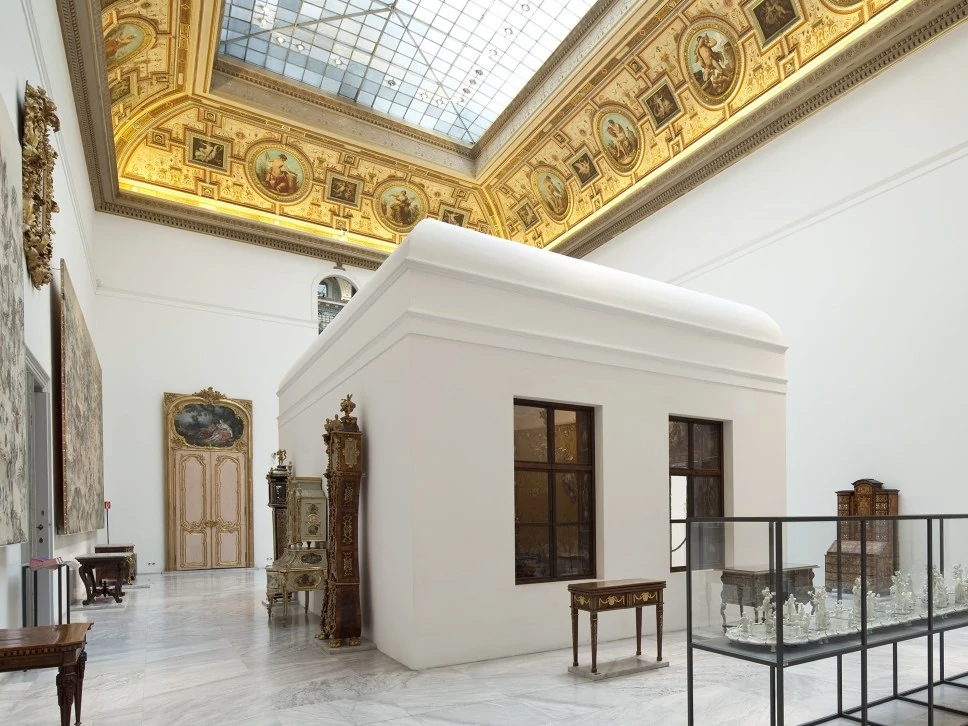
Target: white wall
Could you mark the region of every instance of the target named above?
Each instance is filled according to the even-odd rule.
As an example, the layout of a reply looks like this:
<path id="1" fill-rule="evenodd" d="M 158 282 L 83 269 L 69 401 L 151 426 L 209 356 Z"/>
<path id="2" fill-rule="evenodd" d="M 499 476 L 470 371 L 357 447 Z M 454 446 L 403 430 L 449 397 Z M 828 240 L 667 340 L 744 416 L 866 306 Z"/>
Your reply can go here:
<path id="1" fill-rule="evenodd" d="M 965 327 L 968 309 L 964 272 L 968 264 L 968 234 L 965 223 L 965 192 L 968 187 L 968 98 L 949 89 L 964 86 L 962 69 L 968 64 L 968 25 L 962 25 L 588 256 L 590 260 L 757 306 L 778 321 L 788 339 L 788 514 L 793 515 L 835 515 L 835 491 L 862 477 L 873 477 L 901 490 L 901 513 L 968 512 L 968 493 L 960 469 L 968 391 L 964 381 Z M 799 555 L 817 562 L 829 542 L 803 542 Z"/>
<path id="2" fill-rule="evenodd" d="M 732 421 L 731 480 L 736 514 L 754 516 L 784 508 L 784 344 L 774 323 L 758 312 L 464 230 L 423 221 L 328 330 L 295 365 L 280 387 L 280 440 L 299 459 L 308 456 L 323 465 L 319 436 L 344 394 L 353 392 L 365 438 L 366 474 L 362 512 L 364 629 L 382 651 L 414 669 L 565 647 L 570 641 L 567 582 L 515 585 L 513 400 L 520 397 L 596 406 L 598 436 L 596 468 L 597 578 L 666 578 L 666 628 L 684 627 L 684 575 L 669 573 L 668 417 L 673 414 Z M 630 614 L 602 619 L 601 640 L 633 635 L 634 621 Z M 587 285 L 605 291 L 606 300 L 593 303 L 573 292 Z M 738 538 L 732 545 L 744 562 L 755 560 L 760 553 Z"/>
<path id="3" fill-rule="evenodd" d="M 97 292 L 98 344 L 104 375 L 105 454 L 105 497 L 111 501 L 111 540 L 135 543 L 141 572 L 161 571 L 164 567 L 164 458 L 162 406 L 164 392 L 191 393 L 212 386 L 229 397 L 253 400 L 253 465 L 255 548 L 254 563 L 258 567 L 272 561 L 271 522 L 264 476 L 271 466 L 271 453 L 277 449 L 276 386 L 290 363 L 316 338 L 315 283 L 334 271 L 332 263 L 99 213 L 95 217 L 100 287 Z M 372 272 L 350 267 L 343 274 L 359 288 Z M 321 477 L 321 471 L 295 459 L 296 475 Z"/>
<path id="4" fill-rule="evenodd" d="M 3 22 L 10 35 L 0 50 L 0 111 L 8 115 L 14 128 L 19 130 L 25 82 L 45 88 L 57 105 L 62 130 L 53 135 L 54 148 L 59 154 L 54 173 L 54 194 L 61 211 L 53 216 L 53 266 L 58 267 L 60 258 L 66 259 L 88 326 L 95 335 L 93 258 L 91 249 L 93 206 L 58 19 L 54 0 L 6 0 L 3 4 Z M 51 370 L 51 286 L 36 291 L 27 279 L 25 285 L 25 321 L 27 346 L 49 374 Z M 0 548 L 0 628 L 20 625 L 20 563 L 27 555 L 26 546 L 12 545 Z M 76 553 L 90 551 L 95 533 L 54 538 L 54 553 L 66 558 Z M 55 288 L 59 293 L 59 272 L 55 272 Z"/>

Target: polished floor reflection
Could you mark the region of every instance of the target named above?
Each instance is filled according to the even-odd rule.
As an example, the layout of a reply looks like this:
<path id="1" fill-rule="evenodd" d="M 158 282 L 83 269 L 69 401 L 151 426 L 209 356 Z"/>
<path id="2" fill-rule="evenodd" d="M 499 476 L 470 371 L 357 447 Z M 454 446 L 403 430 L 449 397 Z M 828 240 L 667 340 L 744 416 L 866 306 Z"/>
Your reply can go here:
<path id="1" fill-rule="evenodd" d="M 475 723 L 484 726 L 544 726 L 554 724 L 584 724 L 682 726 L 687 722 L 684 633 L 667 633 L 663 646 L 670 668 L 594 683 L 568 673 L 568 650 L 413 672 L 375 650 L 335 657 L 324 654 L 314 638 L 319 619 L 293 608 L 289 627 L 268 623 L 259 599 L 265 576 L 261 569 L 145 576 L 151 588 L 129 591 L 127 608 L 83 612 L 78 619 L 93 619 L 84 696 L 84 726 L 101 726 L 245 724 L 251 726 L 341 725 L 438 726 Z M 750 726 L 769 723 L 768 672 L 764 667 L 712 655 L 696 654 L 697 725 Z M 21 726 L 58 724 L 54 670 L 0 675 L 0 723 Z M 834 663 L 821 661 L 786 671 L 787 724 L 796 724 L 834 711 L 836 704 Z M 900 645 L 901 687 L 914 687 L 924 680 L 923 644 L 911 643 Z M 890 647 L 871 653 L 871 694 L 887 695 L 892 687 Z M 878 722 L 911 726 L 927 722 L 914 705 L 890 706 L 879 708 Z M 952 633 L 947 642 L 947 659 L 968 669 L 968 639 Z M 845 658 L 847 700 L 859 694 L 857 656 Z M 633 641 L 603 644 L 601 659 L 627 655 Z M 935 711 L 936 726 L 963 726 L 968 719 Z M 644 642 L 644 653 L 655 646 Z"/>

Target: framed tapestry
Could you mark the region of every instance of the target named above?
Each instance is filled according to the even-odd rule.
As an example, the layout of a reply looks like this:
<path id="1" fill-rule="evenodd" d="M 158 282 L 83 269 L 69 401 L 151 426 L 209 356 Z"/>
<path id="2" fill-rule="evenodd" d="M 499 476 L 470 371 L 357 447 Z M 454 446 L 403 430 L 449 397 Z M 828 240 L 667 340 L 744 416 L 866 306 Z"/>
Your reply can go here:
<path id="1" fill-rule="evenodd" d="M 62 258 L 60 262 L 61 276 L 60 335 L 58 357 L 60 368 L 58 379 L 60 388 L 58 417 L 60 421 L 60 473 L 57 492 L 58 516 L 58 530 L 60 534 L 73 534 L 101 529 L 104 524 L 102 385 L 102 372 L 93 342 L 68 272 L 66 263 Z"/>
<path id="2" fill-rule="evenodd" d="M 5 114 L 0 113 L 0 359 L 3 363 L 3 372 L 0 376 L 0 546 L 25 542 L 27 526 L 27 426 L 26 407 L 27 401 L 24 333 L 24 300 L 23 296 L 25 269 L 23 246 L 21 181 L 21 151 L 17 134 Z"/>

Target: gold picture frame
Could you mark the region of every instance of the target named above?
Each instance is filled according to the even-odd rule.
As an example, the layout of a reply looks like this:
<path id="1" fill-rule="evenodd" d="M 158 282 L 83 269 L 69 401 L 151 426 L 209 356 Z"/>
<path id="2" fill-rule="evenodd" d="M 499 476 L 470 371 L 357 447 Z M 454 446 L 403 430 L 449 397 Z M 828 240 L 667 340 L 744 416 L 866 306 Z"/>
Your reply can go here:
<path id="1" fill-rule="evenodd" d="M 39 289 L 53 280 L 50 265 L 52 254 L 52 243 L 51 214 L 60 210 L 53 197 L 53 170 L 57 155 L 50 142 L 49 131 L 59 132 L 60 124 L 54 102 L 48 97 L 45 90 L 26 83 L 24 104 L 22 168 L 23 174 L 23 246 L 27 267 L 33 286 Z"/>

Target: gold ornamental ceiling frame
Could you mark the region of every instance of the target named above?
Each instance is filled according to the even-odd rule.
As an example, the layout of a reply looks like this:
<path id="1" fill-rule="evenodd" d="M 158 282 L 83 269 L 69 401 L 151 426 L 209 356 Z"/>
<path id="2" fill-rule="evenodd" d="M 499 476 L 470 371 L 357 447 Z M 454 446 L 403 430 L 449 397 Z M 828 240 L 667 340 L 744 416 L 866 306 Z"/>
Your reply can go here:
<path id="1" fill-rule="evenodd" d="M 968 0 L 743 0 L 723 13 L 730 23 L 709 15 L 710 3 L 694 0 L 636 3 L 632 0 L 602 0 L 478 143 L 469 149 L 410 126 L 356 109 L 280 79 L 216 57 L 220 25 L 214 2 L 172 1 L 183 14 L 170 37 L 181 53 L 172 64 L 169 86 L 115 129 L 110 106 L 120 82 L 109 88 L 102 13 L 139 5 L 133 0 L 57 0 L 95 202 L 99 210 L 371 269 L 376 268 L 413 225 L 385 203 L 403 190 L 422 212 L 525 243 L 581 257 L 968 17 Z M 225 202 L 215 177 L 228 170 L 207 170 L 195 194 L 119 177 L 118 149 L 158 125 L 160 146 L 184 144 L 187 161 L 187 134 L 161 126 L 184 110 L 185 98 L 200 100 L 207 122 L 236 115 L 282 143 L 297 137 L 294 155 L 315 144 L 323 163 L 310 177 L 327 188 L 303 211 L 282 215 Z M 734 71 L 734 101 L 704 103 L 666 50 L 664 76 L 649 65 L 663 42 L 674 47 L 696 24 L 710 36 L 737 33 L 729 42 L 740 49 L 740 71 Z M 771 38 L 755 23 L 753 12 L 769 1 L 800 14 Z M 635 152 L 621 164 L 609 157 L 601 140 L 605 123 L 631 133 Z M 644 99 L 665 82 L 674 93 L 680 114 L 660 125 Z M 323 109 L 348 122 L 321 132 L 298 127 L 311 109 Z M 750 85 L 764 69 L 772 78 L 755 94 L 737 86 Z M 585 161 L 597 172 L 586 180 L 567 166 Z M 336 200 L 329 196 L 338 183 L 355 193 Z M 824 37 L 811 54 L 802 52 L 815 33 Z M 854 17 L 862 21 L 839 28 L 830 19 Z M 378 134 L 363 139 L 352 131 L 363 127 Z M 392 155 L 372 140 L 383 133 Z M 168 0 L 142 0 L 143 7 Z"/>

